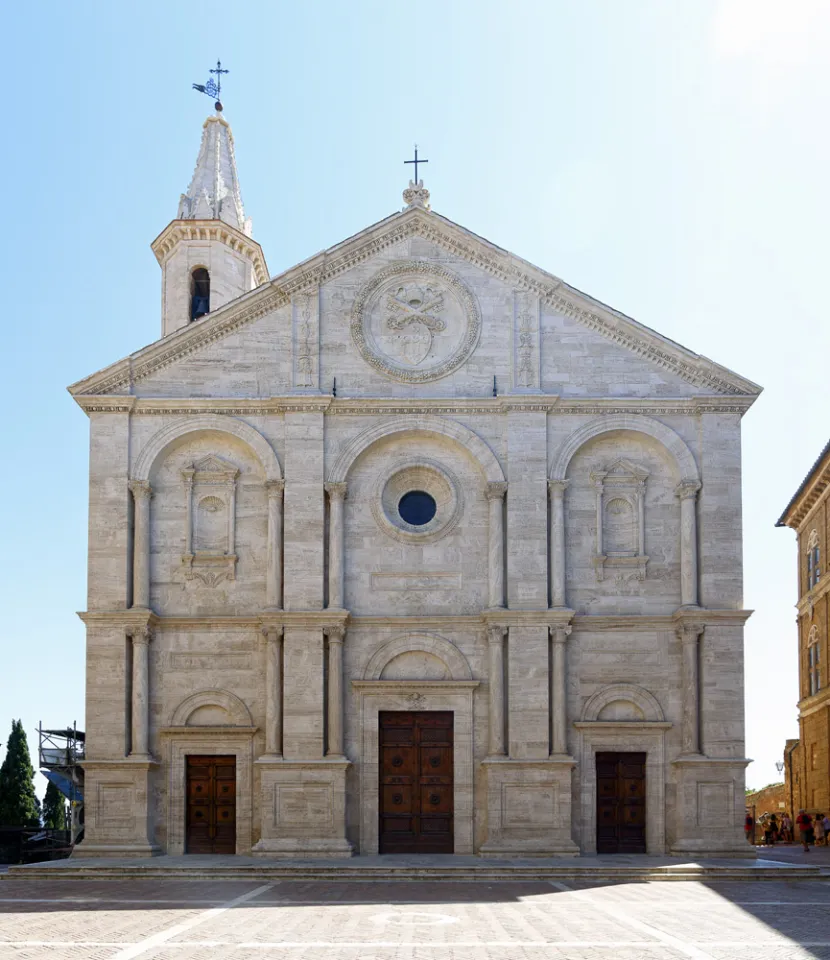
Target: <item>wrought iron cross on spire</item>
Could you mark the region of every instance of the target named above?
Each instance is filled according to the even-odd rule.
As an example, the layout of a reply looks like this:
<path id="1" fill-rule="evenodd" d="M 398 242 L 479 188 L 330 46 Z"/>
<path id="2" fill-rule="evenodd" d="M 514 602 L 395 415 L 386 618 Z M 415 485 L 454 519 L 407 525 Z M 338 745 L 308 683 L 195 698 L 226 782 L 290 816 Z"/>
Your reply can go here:
<path id="1" fill-rule="evenodd" d="M 414 160 L 410 160 L 403 162 L 406 164 L 414 164 L 414 182 L 417 186 L 419 182 L 418 175 L 418 164 L 421 163 L 421 164 L 429 162 L 428 160 L 420 160 L 418 156 L 418 146 L 416 142 L 414 146 Z"/>
<path id="2" fill-rule="evenodd" d="M 217 59 L 216 69 L 211 69 L 208 73 L 216 75 L 216 81 L 211 76 L 205 85 L 196 84 L 192 84 L 192 88 L 213 98 L 216 102 L 217 109 L 221 111 L 222 108 L 220 100 L 221 90 L 221 75 L 229 73 L 229 70 L 221 68 L 221 61 Z"/>

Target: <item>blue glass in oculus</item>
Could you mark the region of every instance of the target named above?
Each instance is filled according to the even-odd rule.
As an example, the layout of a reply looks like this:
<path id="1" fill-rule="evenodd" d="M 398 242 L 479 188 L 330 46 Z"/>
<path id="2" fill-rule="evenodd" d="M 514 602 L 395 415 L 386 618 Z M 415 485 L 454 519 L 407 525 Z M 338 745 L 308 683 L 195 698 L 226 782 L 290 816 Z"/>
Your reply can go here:
<path id="1" fill-rule="evenodd" d="M 398 505 L 398 511 L 402 519 L 409 524 L 415 526 L 423 526 L 430 522 L 436 514 L 437 507 L 435 499 L 429 494 L 423 491 L 410 491 L 401 498 Z"/>

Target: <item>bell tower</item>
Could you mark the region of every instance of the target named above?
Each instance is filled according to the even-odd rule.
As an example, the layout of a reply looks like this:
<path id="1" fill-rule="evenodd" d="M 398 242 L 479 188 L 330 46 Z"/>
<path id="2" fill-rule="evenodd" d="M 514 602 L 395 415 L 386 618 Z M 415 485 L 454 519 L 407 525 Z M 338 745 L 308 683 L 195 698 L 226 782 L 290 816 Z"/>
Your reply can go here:
<path id="1" fill-rule="evenodd" d="M 216 113 L 204 121 L 201 143 L 195 170 L 187 192 L 181 195 L 177 216 L 152 243 L 152 249 L 162 269 L 162 336 L 166 336 L 198 320 L 268 280 L 267 266 L 260 246 L 252 238 L 252 221 L 245 217 L 239 187 L 231 128 L 222 113 L 222 104 L 216 102 Z"/>

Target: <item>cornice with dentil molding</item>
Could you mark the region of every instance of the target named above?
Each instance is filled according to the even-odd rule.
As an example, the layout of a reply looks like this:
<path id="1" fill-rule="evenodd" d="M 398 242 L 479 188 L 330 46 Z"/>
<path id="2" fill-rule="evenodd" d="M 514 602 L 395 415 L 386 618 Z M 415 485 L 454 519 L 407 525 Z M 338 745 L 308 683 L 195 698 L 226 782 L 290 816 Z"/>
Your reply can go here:
<path id="1" fill-rule="evenodd" d="M 334 398 L 329 395 L 299 395 L 262 398 L 145 398 L 132 396 L 80 395 L 74 398 L 86 413 L 129 413 L 140 416 L 172 416 L 214 414 L 237 416 L 281 415 L 285 413 L 315 411 L 337 416 L 394 415 L 491 415 L 519 411 L 542 412 L 576 416 L 616 414 L 670 415 L 693 416 L 710 413 L 743 415 L 753 402 L 752 397 L 699 397 L 655 400 L 651 398 L 587 398 L 563 399 L 557 395 L 541 395 L 530 398 L 525 395 L 504 395 L 498 398 Z"/>

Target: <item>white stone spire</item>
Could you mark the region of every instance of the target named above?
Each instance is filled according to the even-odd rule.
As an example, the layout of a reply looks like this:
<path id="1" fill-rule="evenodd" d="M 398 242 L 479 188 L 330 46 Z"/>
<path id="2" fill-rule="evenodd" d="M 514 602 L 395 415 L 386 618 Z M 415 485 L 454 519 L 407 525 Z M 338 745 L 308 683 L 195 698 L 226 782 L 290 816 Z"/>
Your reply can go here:
<path id="1" fill-rule="evenodd" d="M 205 120 L 197 163 L 188 191 L 181 195 L 177 216 L 152 243 L 152 249 L 162 270 L 162 335 L 167 336 L 213 312 L 268 280 L 268 270 L 261 248 L 253 239 L 251 220 L 245 217 L 239 189 L 232 132 L 217 102 L 217 113 Z"/>
<path id="2" fill-rule="evenodd" d="M 240 191 L 235 159 L 233 136 L 229 125 L 218 109 L 216 114 L 208 117 L 203 126 L 202 138 L 196 167 L 187 192 L 181 195 L 177 220 L 221 220 L 250 237 L 252 233 L 252 221 L 245 218 Z"/>

